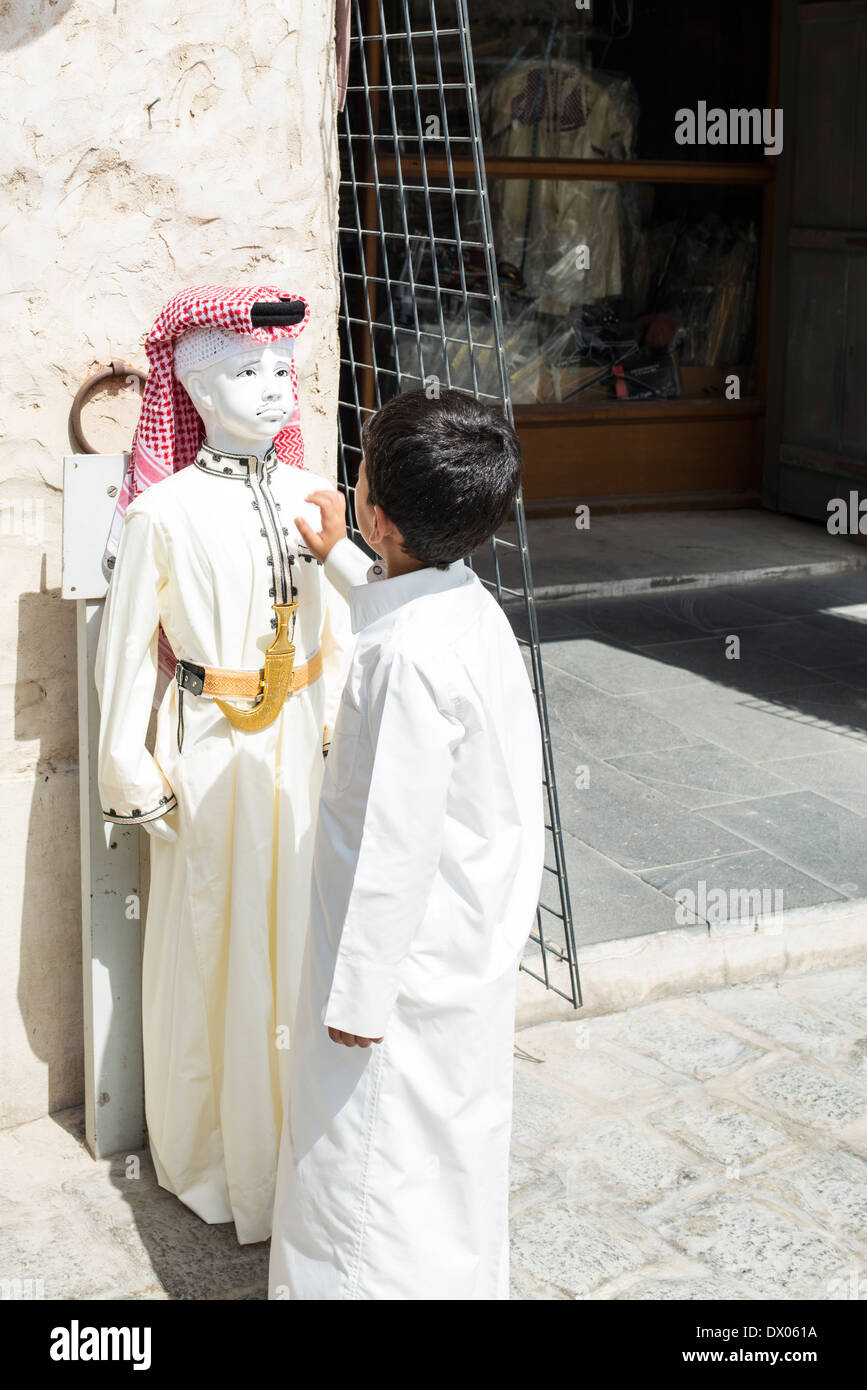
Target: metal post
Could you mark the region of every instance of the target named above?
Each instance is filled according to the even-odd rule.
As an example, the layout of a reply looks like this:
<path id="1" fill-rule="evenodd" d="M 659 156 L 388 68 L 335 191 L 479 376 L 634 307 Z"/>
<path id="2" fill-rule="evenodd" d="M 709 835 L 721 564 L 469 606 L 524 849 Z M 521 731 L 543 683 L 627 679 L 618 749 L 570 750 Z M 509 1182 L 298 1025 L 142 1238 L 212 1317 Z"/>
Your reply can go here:
<path id="1" fill-rule="evenodd" d="M 99 566 L 125 463 L 124 456 L 76 455 L 64 460 L 63 596 L 77 602 L 77 648 L 84 1014 L 86 1141 L 95 1158 L 143 1147 L 144 1119 L 141 1020 L 141 902 L 139 829 L 104 822 L 97 788 L 98 704 L 94 680 L 94 663 L 107 584 Z"/>

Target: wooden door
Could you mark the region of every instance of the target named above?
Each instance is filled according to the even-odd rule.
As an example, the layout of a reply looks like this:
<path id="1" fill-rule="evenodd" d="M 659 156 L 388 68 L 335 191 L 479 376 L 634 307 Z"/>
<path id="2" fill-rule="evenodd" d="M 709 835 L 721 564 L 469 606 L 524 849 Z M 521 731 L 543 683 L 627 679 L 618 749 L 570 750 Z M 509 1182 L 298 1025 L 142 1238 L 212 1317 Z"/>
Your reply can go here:
<path id="1" fill-rule="evenodd" d="M 823 3 L 786 3 L 782 46 L 782 100 L 786 133 L 775 239 L 775 272 L 765 490 L 765 503 L 785 512 L 826 521 L 834 499 L 867 494 L 867 103 L 867 3 L 863 0 L 827 0 Z"/>

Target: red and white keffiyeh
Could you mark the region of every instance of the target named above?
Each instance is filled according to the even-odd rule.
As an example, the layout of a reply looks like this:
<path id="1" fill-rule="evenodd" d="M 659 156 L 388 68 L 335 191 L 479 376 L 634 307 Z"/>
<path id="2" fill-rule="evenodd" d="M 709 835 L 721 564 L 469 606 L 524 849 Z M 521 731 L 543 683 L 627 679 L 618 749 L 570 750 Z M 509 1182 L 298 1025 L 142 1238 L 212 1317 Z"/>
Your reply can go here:
<path id="1" fill-rule="evenodd" d="M 174 372 L 174 349 L 178 337 L 195 327 L 219 327 L 265 344 L 299 336 L 309 321 L 310 309 L 305 297 L 268 285 L 243 288 L 212 285 L 182 290 L 161 311 L 144 344 L 150 366 L 144 391 L 141 412 L 108 541 L 105 557 L 111 567 L 119 545 L 123 519 L 130 502 L 152 485 L 193 462 L 204 436 L 204 426 L 192 400 Z M 294 356 L 289 371 L 296 406 L 289 424 L 275 437 L 274 445 L 280 461 L 299 467 L 303 466 L 304 449 L 299 417 L 297 371 Z M 270 303 L 287 299 L 300 300 L 305 306 L 304 318 L 294 325 L 255 329 L 251 316 L 252 307 L 260 301 Z M 159 651 L 160 675 L 171 678 L 175 665 L 175 657 L 161 629 Z"/>

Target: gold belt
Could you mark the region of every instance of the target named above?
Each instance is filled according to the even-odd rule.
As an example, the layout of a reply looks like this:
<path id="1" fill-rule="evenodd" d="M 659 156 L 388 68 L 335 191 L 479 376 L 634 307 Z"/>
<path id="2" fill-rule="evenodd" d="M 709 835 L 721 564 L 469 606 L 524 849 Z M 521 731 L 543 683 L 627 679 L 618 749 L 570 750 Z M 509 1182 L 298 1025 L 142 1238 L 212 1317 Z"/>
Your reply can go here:
<path id="1" fill-rule="evenodd" d="M 321 650 L 304 665 L 296 669 L 294 665 L 295 649 L 288 636 L 289 623 L 298 607 L 297 602 L 272 604 L 277 616 L 277 635 L 265 654 L 265 665 L 261 671 L 244 671 L 210 668 L 183 661 L 177 664 L 176 677 L 179 689 L 178 749 L 183 749 L 183 695 L 185 690 L 198 695 L 209 695 L 233 727 L 249 731 L 258 731 L 267 727 L 276 719 L 287 697 L 311 684 L 322 674 L 323 660 Z M 258 702 L 250 708 L 242 709 L 224 702 L 228 699 L 250 699 Z"/>
<path id="2" fill-rule="evenodd" d="M 226 700 L 243 699 L 254 700 L 261 694 L 264 686 L 264 668 L 258 671 L 205 667 L 201 694 Z M 304 664 L 292 669 L 286 694 L 292 694 L 315 682 L 321 676 L 323 668 L 323 657 L 321 650 Z"/>

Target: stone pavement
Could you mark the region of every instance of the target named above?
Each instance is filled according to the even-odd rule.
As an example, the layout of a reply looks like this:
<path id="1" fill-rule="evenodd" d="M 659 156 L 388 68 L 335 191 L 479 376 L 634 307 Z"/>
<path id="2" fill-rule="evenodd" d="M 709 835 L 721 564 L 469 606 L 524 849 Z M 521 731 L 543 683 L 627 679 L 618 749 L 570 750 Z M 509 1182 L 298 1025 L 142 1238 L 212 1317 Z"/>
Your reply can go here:
<path id="1" fill-rule="evenodd" d="M 867 965 L 847 969 L 713 991 L 591 1019 L 539 1024 L 518 1034 L 512 1209 L 512 1297 L 518 1299 L 867 1299 Z"/>
<path id="2" fill-rule="evenodd" d="M 831 575 L 605 599 L 559 599 L 538 604 L 543 665 L 578 946 L 616 941 L 688 924 L 676 897 L 696 905 L 692 922 L 720 922 L 784 912 L 867 899 L 867 569 Z"/>
<path id="3" fill-rule="evenodd" d="M 601 513 L 591 504 L 591 525 L 576 531 L 575 517 L 530 518 L 527 524 L 535 590 L 539 597 L 552 597 L 570 593 L 606 595 L 640 592 L 675 585 L 723 584 L 737 580 L 829 573 L 867 563 L 866 550 L 846 537 L 831 535 L 823 525 L 758 508 Z M 484 549 L 474 561 L 482 573 L 492 574 L 493 567 Z M 514 530 L 506 526 L 499 536 L 514 541 Z"/>
<path id="4" fill-rule="evenodd" d="M 867 1289 L 867 965 L 692 995 L 593 1018 L 544 1023 L 518 1031 L 513 1149 L 512 1246 L 513 1298 L 518 1300 L 609 1299 L 865 1299 Z M 157 1185 L 146 1152 L 94 1163 L 81 1145 L 82 1113 L 69 1111 L 0 1133 L 0 1275 L 4 1293 L 51 1299 L 262 1299 L 266 1285 L 267 1245 L 238 1247 L 232 1226 L 207 1227 Z"/>

